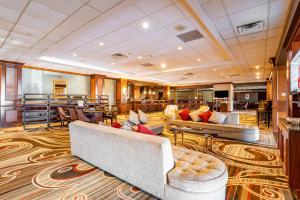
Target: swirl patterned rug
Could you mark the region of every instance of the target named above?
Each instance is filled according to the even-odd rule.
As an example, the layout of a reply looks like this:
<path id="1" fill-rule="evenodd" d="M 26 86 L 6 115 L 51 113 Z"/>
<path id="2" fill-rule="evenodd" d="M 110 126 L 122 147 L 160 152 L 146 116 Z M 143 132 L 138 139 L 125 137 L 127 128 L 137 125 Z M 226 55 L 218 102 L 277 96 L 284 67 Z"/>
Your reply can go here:
<path id="1" fill-rule="evenodd" d="M 154 197 L 142 191 L 79 159 L 70 155 L 70 149 L 68 129 L 62 129 L 47 131 L 42 131 L 28 132 L 19 127 L 0 131 L 0 200 L 10 199 L 45 199 L 49 200 L 54 199 L 74 199 L 78 200 L 93 199 L 155 199 Z M 284 174 L 281 162 L 278 155 L 278 151 L 273 147 L 273 140 L 264 140 L 258 144 L 250 144 L 217 138 L 214 142 L 212 151 L 207 152 L 210 154 L 216 156 L 225 162 L 228 168 L 229 174 L 229 178 L 227 186 L 227 199 L 246 200 L 254 200 L 258 199 L 271 200 L 293 199 L 287 184 L 287 178 Z M 203 146 L 204 140 L 201 136 L 186 134 L 182 145 L 180 139 L 177 144 L 197 151 L 205 151 Z M 168 137 L 173 143 L 173 135 L 169 132 L 165 132 L 163 136 Z M 153 115 L 152 120 L 161 120 L 161 115 Z M 272 135 L 265 130 L 262 130 L 263 134 Z M 269 144 L 264 145 L 264 142 L 272 142 Z"/>

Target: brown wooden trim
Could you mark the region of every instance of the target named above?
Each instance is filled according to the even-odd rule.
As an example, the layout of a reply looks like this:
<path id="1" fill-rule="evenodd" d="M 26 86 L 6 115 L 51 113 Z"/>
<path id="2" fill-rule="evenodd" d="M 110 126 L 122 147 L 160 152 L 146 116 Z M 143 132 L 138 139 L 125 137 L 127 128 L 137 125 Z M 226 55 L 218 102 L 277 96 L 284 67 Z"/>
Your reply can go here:
<path id="1" fill-rule="evenodd" d="M 189 88 L 198 89 L 209 88 L 213 88 L 213 84 L 208 84 L 210 85 L 191 85 L 181 86 L 177 86 L 174 88 L 179 89 L 184 89 Z"/>
<path id="2" fill-rule="evenodd" d="M 12 64 L 17 65 L 24 65 L 24 63 L 16 62 L 12 61 L 0 60 L 0 63 Z"/>
<path id="3" fill-rule="evenodd" d="M 82 73 L 72 72 L 60 70 L 56 70 L 47 68 L 42 68 L 31 66 L 22 66 L 22 68 L 26 68 L 30 69 L 41 70 L 53 72 L 56 72 L 68 74 L 79 75 L 86 76 L 90 76 L 90 74 L 86 74 Z"/>

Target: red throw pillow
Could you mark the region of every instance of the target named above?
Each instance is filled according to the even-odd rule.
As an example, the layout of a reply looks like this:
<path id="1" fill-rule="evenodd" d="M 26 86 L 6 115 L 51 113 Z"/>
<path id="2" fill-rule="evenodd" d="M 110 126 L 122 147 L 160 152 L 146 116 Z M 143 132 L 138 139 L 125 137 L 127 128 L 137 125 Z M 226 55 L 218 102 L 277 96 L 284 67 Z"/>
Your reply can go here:
<path id="1" fill-rule="evenodd" d="M 112 127 L 115 128 L 121 128 L 122 125 L 121 124 L 117 122 L 113 122 Z"/>
<path id="2" fill-rule="evenodd" d="M 201 122 L 208 123 L 208 121 L 212 114 L 210 111 L 206 111 L 208 112 L 204 112 L 199 115 L 199 118 L 201 118 Z"/>
<path id="3" fill-rule="evenodd" d="M 140 124 L 136 125 L 138 126 L 138 132 L 140 133 L 152 135 L 157 135 L 155 133 L 144 126 Z"/>
<path id="4" fill-rule="evenodd" d="M 188 108 L 186 109 L 185 109 L 180 112 L 179 113 L 180 116 L 182 120 L 186 121 L 190 119 L 189 112 L 190 112 Z"/>

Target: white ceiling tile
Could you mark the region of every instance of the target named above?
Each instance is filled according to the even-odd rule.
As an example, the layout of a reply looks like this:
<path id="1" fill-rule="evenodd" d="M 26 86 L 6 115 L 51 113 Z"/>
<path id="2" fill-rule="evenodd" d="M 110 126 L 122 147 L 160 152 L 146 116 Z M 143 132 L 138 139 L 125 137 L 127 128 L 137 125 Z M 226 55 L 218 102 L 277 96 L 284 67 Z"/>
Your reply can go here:
<path id="1" fill-rule="evenodd" d="M 280 15 L 286 14 L 288 11 L 290 4 L 290 0 L 275 0 L 270 3 L 270 12 L 269 17 L 274 17 Z"/>
<path id="2" fill-rule="evenodd" d="M 167 46 L 182 45 L 183 43 L 183 41 L 182 41 L 176 37 L 172 36 L 174 37 L 171 37 L 167 39 L 161 41 L 161 43 Z"/>
<path id="3" fill-rule="evenodd" d="M 84 3 L 79 0 L 49 0 L 33 0 L 35 1 L 46 6 L 59 12 L 64 14 L 69 15 L 71 14 L 83 5 L 83 4 Z"/>
<path id="4" fill-rule="evenodd" d="M 14 24 L 12 23 L 10 23 L 1 19 L 0 20 L 0 25 L 1 29 L 6 31 L 10 31 Z"/>
<path id="5" fill-rule="evenodd" d="M 274 29 L 268 30 L 268 35 L 267 33 L 268 38 L 274 37 L 278 37 L 281 36 L 283 29 L 284 28 L 278 28 Z"/>
<path id="6" fill-rule="evenodd" d="M 214 20 L 213 21 L 213 22 L 217 30 L 219 31 L 231 28 L 231 24 L 229 18 L 226 16 L 218 18 Z"/>
<path id="7" fill-rule="evenodd" d="M 232 28 L 220 31 L 220 33 L 223 39 L 227 39 L 235 37 L 235 35 L 232 29 L 230 29 Z"/>
<path id="8" fill-rule="evenodd" d="M 255 7 L 252 8 L 245 11 L 240 12 L 233 14 L 232 14 L 229 16 L 232 23 L 235 27 L 246 24 L 251 23 L 262 20 L 265 24 L 266 23 L 268 10 L 267 4 L 263 4 L 263 5 Z"/>
<path id="9" fill-rule="evenodd" d="M 19 12 L 12 10 L 2 7 L 0 7 L 0 19 L 6 22 L 11 23 L 15 23 L 19 16 Z"/>
<path id="10" fill-rule="evenodd" d="M 179 21 L 178 21 L 166 27 L 166 29 L 173 33 L 177 35 L 180 34 L 190 31 L 195 30 L 196 28 L 192 21 L 190 20 L 192 19 L 184 19 Z M 175 26 L 179 26 L 177 25 L 181 25 L 185 28 L 182 30 L 177 30 L 175 27 Z"/>
<path id="11" fill-rule="evenodd" d="M 162 8 L 170 4 L 170 1 L 168 0 L 150 0 L 152 1 L 146 0 L 139 0 L 134 3 L 139 9 L 140 9 L 147 14 L 149 14 Z"/>
<path id="12" fill-rule="evenodd" d="M 226 14 L 226 12 L 221 1 L 222 0 L 212 0 L 207 2 L 206 2 L 201 5 L 204 7 L 204 8 L 206 12 L 211 19 L 213 19 L 225 16 Z"/>
<path id="13" fill-rule="evenodd" d="M 227 45 L 231 46 L 236 45 L 238 45 L 238 40 L 235 38 L 230 38 L 232 39 L 228 39 L 224 41 L 228 44 Z"/>
<path id="14" fill-rule="evenodd" d="M 93 0 L 89 2 L 89 6 L 90 5 L 95 8 L 103 12 L 113 7 L 119 3 L 123 1 L 121 0 Z"/>
<path id="15" fill-rule="evenodd" d="M 272 29 L 282 27 L 285 25 L 285 20 L 287 16 L 285 15 L 282 15 L 278 16 L 269 18 L 269 28 Z"/>
<path id="16" fill-rule="evenodd" d="M 119 20 L 126 24 L 131 23 L 132 23 L 137 20 L 145 16 L 145 14 L 140 10 L 134 6 L 133 7 L 132 5 L 125 8 L 116 14 L 115 17 Z"/>
<path id="17" fill-rule="evenodd" d="M 38 3 L 34 2 L 31 2 L 25 12 L 25 14 L 29 16 L 40 20 L 51 24 L 55 24 L 55 25 L 63 21 L 67 16 L 61 13 L 49 8 L 48 7 Z M 49 17 L 50 16 L 52 17 Z"/>
<path id="18" fill-rule="evenodd" d="M 12 10 L 19 12 L 21 12 L 25 7 L 28 2 L 28 0 L 0 0 L 0 7 L 2 7 Z"/>
<path id="19" fill-rule="evenodd" d="M 185 17 L 178 9 L 176 6 L 172 5 L 169 6 L 161 9 L 162 10 L 157 11 L 149 16 L 151 16 L 151 17 L 159 23 L 164 26 L 174 23 L 177 21 L 184 19 Z"/>
<path id="20" fill-rule="evenodd" d="M 262 40 L 252 41 L 250 42 L 241 44 L 241 47 L 244 49 L 250 49 L 257 48 L 264 49 L 266 44 L 266 40 L 264 39 Z"/>
<path id="21" fill-rule="evenodd" d="M 267 0 L 223 0 L 225 6 L 229 14 L 236 12 L 245 10 L 262 4 L 267 3 Z"/>
<path id="22" fill-rule="evenodd" d="M 154 40 L 156 41 L 161 40 L 174 36 L 174 34 L 164 28 L 160 28 L 160 29 L 155 30 L 148 33 L 146 34 Z"/>
<path id="23" fill-rule="evenodd" d="M 81 8 L 76 13 L 71 16 L 72 19 L 82 23 L 83 24 L 88 22 L 100 14 L 102 12 L 100 12 L 93 8 L 89 6 L 85 6 Z"/>
<path id="24" fill-rule="evenodd" d="M 134 38 L 132 41 L 140 45 L 148 44 L 154 42 L 155 40 L 150 37 L 146 35 L 141 35 L 141 36 Z"/>
<path id="25" fill-rule="evenodd" d="M 241 43 L 245 43 L 261 40 L 266 39 L 266 31 L 262 31 L 262 32 L 255 33 L 243 36 L 238 37 L 238 39 L 240 42 Z"/>
<path id="26" fill-rule="evenodd" d="M 23 15 L 20 20 L 19 19 L 18 25 L 25 27 L 32 28 L 30 29 L 35 29 L 45 33 L 49 31 L 50 30 L 56 26 L 47 22 L 48 21 L 41 20 L 37 18 L 32 17 L 25 15 Z"/>

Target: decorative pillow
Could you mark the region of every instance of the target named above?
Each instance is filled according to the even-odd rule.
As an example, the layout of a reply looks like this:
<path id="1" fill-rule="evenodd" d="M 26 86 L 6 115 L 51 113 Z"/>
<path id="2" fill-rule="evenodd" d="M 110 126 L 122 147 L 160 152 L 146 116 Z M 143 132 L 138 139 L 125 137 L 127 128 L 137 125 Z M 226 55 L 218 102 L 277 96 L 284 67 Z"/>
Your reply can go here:
<path id="1" fill-rule="evenodd" d="M 113 122 L 112 127 L 114 128 L 118 128 L 118 129 L 122 127 L 122 125 L 118 122 Z"/>
<path id="2" fill-rule="evenodd" d="M 210 110 L 210 107 L 208 106 L 202 106 L 197 110 L 199 110 L 199 114 L 200 113 L 206 112 Z"/>
<path id="3" fill-rule="evenodd" d="M 139 122 L 139 118 L 138 114 L 131 110 L 130 109 L 129 118 L 128 120 L 134 124 L 137 125 L 141 122 Z"/>
<path id="4" fill-rule="evenodd" d="M 194 121 L 197 122 L 199 122 L 200 118 L 199 117 L 200 112 L 199 114 L 199 110 L 199 109 L 192 112 L 189 113 L 190 118 Z"/>
<path id="5" fill-rule="evenodd" d="M 148 121 L 148 117 L 147 116 L 144 112 L 139 109 L 138 108 L 139 121 L 143 123 L 144 124 L 146 124 Z"/>
<path id="6" fill-rule="evenodd" d="M 179 111 L 179 116 L 180 116 L 182 120 L 186 121 L 190 119 L 189 112 L 190 112 L 188 108 L 185 109 L 180 112 Z"/>
<path id="7" fill-rule="evenodd" d="M 132 131 L 133 129 L 134 124 L 132 123 L 128 120 L 129 121 L 124 121 L 122 124 L 121 129 L 123 129 L 127 130 Z"/>
<path id="8" fill-rule="evenodd" d="M 150 135 L 157 135 L 155 133 L 144 126 L 140 124 L 136 125 L 138 126 L 138 128 L 137 132 Z"/>
<path id="9" fill-rule="evenodd" d="M 206 111 L 208 112 L 204 112 L 199 115 L 199 118 L 201 118 L 202 122 L 207 123 L 212 114 L 210 111 Z"/>
<path id="10" fill-rule="evenodd" d="M 214 111 L 208 121 L 216 124 L 223 124 L 227 116 L 219 112 Z"/>

